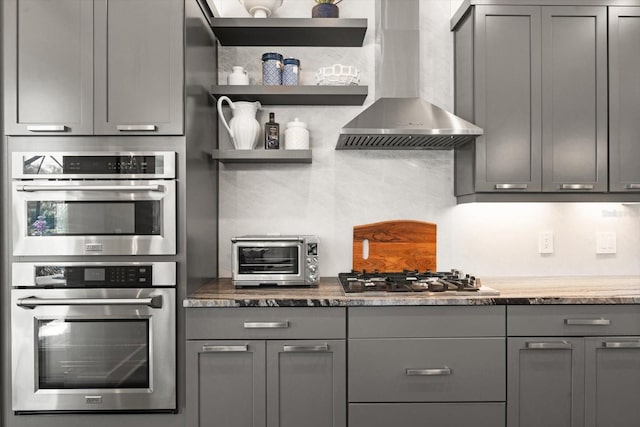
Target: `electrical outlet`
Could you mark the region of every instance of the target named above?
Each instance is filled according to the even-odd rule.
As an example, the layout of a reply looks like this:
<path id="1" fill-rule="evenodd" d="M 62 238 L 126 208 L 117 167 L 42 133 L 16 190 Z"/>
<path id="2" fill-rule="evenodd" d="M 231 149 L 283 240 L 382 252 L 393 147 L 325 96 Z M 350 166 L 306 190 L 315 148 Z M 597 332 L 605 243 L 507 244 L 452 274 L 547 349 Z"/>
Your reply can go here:
<path id="1" fill-rule="evenodd" d="M 617 250 L 616 237 L 616 232 L 596 232 L 596 254 L 615 254 Z"/>
<path id="2" fill-rule="evenodd" d="M 538 250 L 540 254 L 549 254 L 553 253 L 554 249 L 553 238 L 553 232 L 549 231 L 545 231 L 543 232 L 539 232 L 538 239 Z"/>

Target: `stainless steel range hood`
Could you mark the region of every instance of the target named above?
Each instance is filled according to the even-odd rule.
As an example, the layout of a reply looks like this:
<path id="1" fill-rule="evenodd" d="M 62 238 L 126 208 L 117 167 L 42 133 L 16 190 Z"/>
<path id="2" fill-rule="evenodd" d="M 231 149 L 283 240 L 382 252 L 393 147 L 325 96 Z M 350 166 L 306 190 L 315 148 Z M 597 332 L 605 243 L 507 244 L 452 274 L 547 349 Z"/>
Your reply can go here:
<path id="1" fill-rule="evenodd" d="M 471 141 L 483 133 L 482 129 L 434 105 L 419 98 L 420 39 L 419 26 L 419 0 L 377 0 L 377 14 L 379 18 L 376 26 L 379 30 L 376 36 L 380 48 L 376 63 L 380 65 L 376 73 L 376 87 L 382 96 L 341 129 L 336 149 L 451 149 Z"/>

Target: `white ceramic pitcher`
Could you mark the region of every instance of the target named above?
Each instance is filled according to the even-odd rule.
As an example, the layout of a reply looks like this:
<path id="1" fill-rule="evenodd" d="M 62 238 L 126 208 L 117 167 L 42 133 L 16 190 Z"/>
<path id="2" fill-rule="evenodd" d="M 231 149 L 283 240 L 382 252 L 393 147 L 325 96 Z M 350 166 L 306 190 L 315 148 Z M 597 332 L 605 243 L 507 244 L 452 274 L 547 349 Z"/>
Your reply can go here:
<path id="1" fill-rule="evenodd" d="M 257 110 L 261 109 L 261 105 L 259 101 L 254 102 L 240 101 L 232 102 L 227 96 L 221 96 L 217 102 L 217 108 L 219 116 L 228 132 L 236 149 L 253 149 L 259 140 L 260 132 L 261 128 L 260 124 L 256 119 Z M 226 101 L 231 108 L 233 117 L 228 123 L 223 113 L 222 104 Z"/>

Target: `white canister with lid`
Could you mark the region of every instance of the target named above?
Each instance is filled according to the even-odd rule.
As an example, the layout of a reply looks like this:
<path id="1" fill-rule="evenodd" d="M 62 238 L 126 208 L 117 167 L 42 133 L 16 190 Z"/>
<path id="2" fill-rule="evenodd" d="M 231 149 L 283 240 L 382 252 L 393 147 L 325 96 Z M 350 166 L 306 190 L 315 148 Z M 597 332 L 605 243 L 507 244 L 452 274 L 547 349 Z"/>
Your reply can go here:
<path id="1" fill-rule="evenodd" d="M 309 133 L 306 122 L 301 122 L 297 117 L 292 121 L 287 123 L 285 133 L 284 143 L 285 149 L 309 149 Z"/>

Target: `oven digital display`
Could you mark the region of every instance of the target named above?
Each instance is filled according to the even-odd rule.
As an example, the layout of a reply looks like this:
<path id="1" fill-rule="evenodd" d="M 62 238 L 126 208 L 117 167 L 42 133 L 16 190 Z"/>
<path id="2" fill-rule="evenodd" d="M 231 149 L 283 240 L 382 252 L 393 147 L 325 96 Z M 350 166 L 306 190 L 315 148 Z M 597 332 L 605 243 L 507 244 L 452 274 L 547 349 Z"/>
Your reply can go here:
<path id="1" fill-rule="evenodd" d="M 89 282 L 92 281 L 98 281 L 102 282 L 105 280 L 106 274 L 106 273 L 104 268 L 85 268 L 84 271 L 84 280 Z"/>

